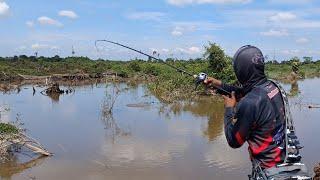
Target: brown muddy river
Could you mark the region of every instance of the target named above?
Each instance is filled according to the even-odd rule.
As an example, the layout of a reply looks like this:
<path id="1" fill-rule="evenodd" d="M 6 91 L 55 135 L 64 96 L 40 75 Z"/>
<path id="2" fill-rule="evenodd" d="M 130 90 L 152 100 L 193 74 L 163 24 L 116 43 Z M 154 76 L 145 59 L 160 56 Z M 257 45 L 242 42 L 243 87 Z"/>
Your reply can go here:
<path id="1" fill-rule="evenodd" d="M 98 84 L 99 85 L 77 87 L 74 94 L 64 95 L 52 99 L 39 93 L 42 88 L 37 87 L 37 93 L 32 96 L 32 86 L 26 86 L 18 93 L 0 94 L 0 105 L 9 109 L 1 112 L 1 121 L 13 121 L 18 116 L 24 124 L 28 134 L 40 141 L 50 151 L 55 155 L 51 157 L 31 160 L 29 156 L 21 154 L 17 155 L 13 161 L 0 165 L 0 179 L 22 180 L 27 179 L 54 180 L 69 180 L 73 179 L 84 180 L 151 180 L 176 180 L 181 179 L 185 180 L 234 179 L 246 179 L 251 170 L 251 166 L 246 146 L 236 150 L 229 148 L 224 137 L 223 124 L 223 104 L 208 100 L 201 100 L 190 103 L 177 103 L 169 106 L 161 103 L 153 96 L 148 94 L 146 88 L 142 85 L 134 87 L 123 84 L 119 86 L 120 91 L 113 107 L 113 115 L 108 114 L 106 108 L 114 98 L 114 89 L 112 85 Z M 316 163 L 320 162 L 320 130 L 320 109 L 307 109 L 309 103 L 320 104 L 320 96 L 319 89 L 320 79 L 310 79 L 299 82 L 298 87 L 301 93 L 290 99 L 297 132 L 301 142 L 305 147 L 302 151 L 303 159 L 311 171 Z M 285 85 L 287 91 L 291 91 L 291 85 Z"/>

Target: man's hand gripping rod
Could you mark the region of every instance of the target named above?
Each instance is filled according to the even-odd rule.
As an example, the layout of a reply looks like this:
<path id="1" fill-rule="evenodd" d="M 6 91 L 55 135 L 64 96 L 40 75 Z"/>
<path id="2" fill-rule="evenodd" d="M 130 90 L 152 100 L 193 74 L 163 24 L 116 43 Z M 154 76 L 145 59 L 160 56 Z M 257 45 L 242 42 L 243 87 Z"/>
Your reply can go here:
<path id="1" fill-rule="evenodd" d="M 196 89 L 199 84 L 204 83 L 205 80 L 208 79 L 208 75 L 205 73 L 201 73 L 198 75 L 193 75 L 192 73 L 188 72 L 187 71 L 172 65 L 159 58 L 152 56 L 143 52 L 130 47 L 119 43 L 108 40 L 96 40 L 95 42 L 95 46 L 98 51 L 97 43 L 100 42 L 105 42 L 120 46 L 136 52 L 140 54 L 144 55 L 152 59 L 154 59 L 176 70 L 179 72 L 181 72 L 190 76 L 196 79 Z M 218 90 L 220 94 L 225 95 L 231 96 L 231 93 L 219 87 L 212 84 L 212 85 L 209 86 L 211 87 Z"/>

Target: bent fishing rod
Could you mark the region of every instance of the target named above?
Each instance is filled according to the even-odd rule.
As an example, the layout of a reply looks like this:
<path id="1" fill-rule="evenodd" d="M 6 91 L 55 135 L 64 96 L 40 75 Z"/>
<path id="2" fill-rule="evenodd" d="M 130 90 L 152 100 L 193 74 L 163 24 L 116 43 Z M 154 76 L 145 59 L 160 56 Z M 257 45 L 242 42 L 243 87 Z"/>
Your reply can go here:
<path id="1" fill-rule="evenodd" d="M 168 63 L 161 59 L 148 54 L 141 51 L 133 48 L 126 45 L 121 44 L 117 42 L 112 41 L 103 39 L 104 40 L 96 40 L 95 42 L 95 46 L 98 51 L 97 43 L 100 42 L 104 42 L 109 43 L 134 51 L 138 53 L 146 56 L 151 59 L 153 59 L 166 65 L 176 70 L 177 71 L 190 76 L 196 79 L 196 88 L 200 83 L 204 83 L 204 82 L 208 77 L 209 76 L 205 73 L 200 73 L 197 75 L 193 75 L 192 73 L 188 72 L 185 70 Z M 222 95 L 226 95 L 231 96 L 231 93 L 219 87 L 214 85 L 209 85 L 213 88 L 219 90 L 216 92 Z"/>

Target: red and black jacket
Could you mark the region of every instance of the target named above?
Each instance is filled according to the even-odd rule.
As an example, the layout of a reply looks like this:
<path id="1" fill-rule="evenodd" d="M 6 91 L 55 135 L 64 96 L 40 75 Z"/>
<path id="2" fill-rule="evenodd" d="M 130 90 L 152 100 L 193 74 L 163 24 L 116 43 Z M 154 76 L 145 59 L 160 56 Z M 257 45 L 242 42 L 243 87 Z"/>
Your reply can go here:
<path id="1" fill-rule="evenodd" d="M 254 85 L 248 93 L 240 100 L 235 108 L 226 108 L 224 121 L 225 125 L 225 134 L 229 145 L 233 148 L 239 148 L 246 142 L 248 142 L 250 155 L 252 161 L 260 163 L 260 166 L 264 168 L 269 168 L 282 163 L 285 158 L 285 123 L 284 104 L 279 89 L 270 81 L 266 80 L 262 80 Z M 230 92 L 234 90 L 237 94 L 241 93 L 242 89 L 224 84 L 223 83 L 222 88 Z"/>
<path id="2" fill-rule="evenodd" d="M 267 80 L 264 70 L 265 66 L 264 61 L 264 57 L 261 51 L 257 48 L 253 46 L 248 45 L 240 48 L 236 53 L 233 59 L 233 67 L 238 80 L 242 87 L 240 88 L 223 84 L 222 88 L 230 92 L 234 91 L 237 97 L 242 97 L 235 108 L 226 108 L 225 115 L 225 135 L 230 146 L 234 148 L 238 148 L 244 144 L 244 142 L 248 142 L 251 159 L 254 163 L 260 163 L 260 166 L 264 168 L 269 168 L 282 163 L 285 158 L 285 116 L 284 105 L 280 91 L 273 82 Z"/>

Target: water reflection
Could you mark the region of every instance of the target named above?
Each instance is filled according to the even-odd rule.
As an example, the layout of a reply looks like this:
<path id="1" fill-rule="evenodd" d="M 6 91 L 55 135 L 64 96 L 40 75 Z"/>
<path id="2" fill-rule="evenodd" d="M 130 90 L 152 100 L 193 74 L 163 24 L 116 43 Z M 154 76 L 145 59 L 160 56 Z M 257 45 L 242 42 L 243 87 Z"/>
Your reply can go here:
<path id="1" fill-rule="evenodd" d="M 184 105 L 183 111 L 187 111 L 192 113 L 194 115 L 198 116 L 207 117 L 208 118 L 207 127 L 203 130 L 203 134 L 208 137 L 208 141 L 213 141 L 219 136 L 224 133 L 223 132 L 223 126 L 224 108 L 223 103 L 219 101 L 216 100 L 218 99 L 206 98 L 202 98 L 195 102 L 191 103 L 188 103 L 185 107 Z"/>
<path id="2" fill-rule="evenodd" d="M 102 104 L 101 116 L 101 120 L 103 123 L 105 128 L 108 132 L 108 136 L 112 137 L 114 143 L 116 137 L 119 136 L 126 136 L 130 135 L 130 132 L 126 132 L 125 130 L 121 129 L 113 115 L 113 113 L 112 111 L 110 112 L 106 104 L 108 104 L 106 101 L 108 100 L 104 100 L 104 101 Z"/>
<path id="3" fill-rule="evenodd" d="M 57 103 L 57 101 L 58 103 L 61 95 L 60 93 L 51 93 L 47 95 L 50 99 L 51 98 L 52 101 Z"/>
<path id="4" fill-rule="evenodd" d="M 71 96 L 60 97 L 60 103 L 52 104 L 52 100 L 37 93 L 32 97 L 32 87 L 27 91 L 22 90 L 18 96 L 13 94 L 0 95 L 1 104 L 8 104 L 13 108 L 9 115 L 2 114 L 2 118 L 7 119 L 14 117 L 17 112 L 21 113 L 26 121 L 26 125 L 34 137 L 38 137 L 56 155 L 46 161 L 41 167 L 37 166 L 27 171 L 17 172 L 13 179 L 24 179 L 30 173 L 41 179 L 116 179 L 120 180 L 133 179 L 226 179 L 247 179 L 247 174 L 250 173 L 251 166 L 246 147 L 234 150 L 229 147 L 224 136 L 223 125 L 223 116 L 224 110 L 223 103 L 207 97 L 191 102 L 177 102 L 171 105 L 163 104 L 154 96 L 149 94 L 144 85 L 134 85 L 118 84 L 117 88 L 111 84 L 97 84 L 99 85 L 77 87 L 76 92 Z M 318 110 L 309 111 L 303 109 L 293 109 L 293 113 L 297 119 L 297 131 L 305 148 L 302 152 L 306 162 L 320 161 L 313 156 L 320 146 L 312 140 L 319 135 L 319 131 L 310 129 L 318 127 Z M 309 97 L 314 101 L 318 101 L 315 91 L 310 91 L 319 81 L 306 81 L 298 87 L 304 94 L 304 100 Z M 66 150 L 62 150 L 56 144 L 62 144 Z M 290 84 L 284 87 L 290 92 Z M 291 99 L 299 98 L 301 94 Z M 297 86 L 293 85 L 293 89 Z"/>
<path id="5" fill-rule="evenodd" d="M 126 91 L 119 96 L 116 103 L 110 103 L 120 107 L 120 104 L 124 105 L 120 110 L 116 106 L 113 112 L 106 111 L 108 105 L 102 108 L 102 118 L 104 121 L 106 126 L 110 133 L 106 136 L 106 140 L 101 148 L 101 154 L 103 154 L 104 158 L 99 160 L 103 162 L 101 164 L 106 164 L 114 170 L 120 167 L 125 168 L 133 167 L 143 169 L 161 166 L 170 162 L 175 158 L 180 157 L 190 144 L 190 140 L 185 138 L 186 134 L 193 134 L 194 128 L 190 125 L 179 121 L 173 120 L 177 115 L 164 105 L 156 103 L 154 98 L 144 95 L 144 86 L 137 86 L 137 88 Z M 165 118 L 169 121 L 161 121 L 158 116 L 160 107 L 168 111 L 166 115 L 172 117 L 171 121 L 168 116 Z M 114 98 L 113 88 L 108 91 L 110 96 Z M 109 105 L 111 100 L 113 99 L 107 96 L 105 100 Z M 126 112 L 120 114 L 116 111 Z M 122 87 L 122 89 L 127 89 L 127 87 Z M 121 103 L 125 98 L 125 103 Z M 195 133 L 200 135 L 200 132 Z"/>
<path id="6" fill-rule="evenodd" d="M 203 97 L 193 102 L 186 102 L 174 103 L 173 105 L 169 106 L 171 111 L 176 115 L 180 115 L 186 112 L 191 112 L 195 119 L 199 119 L 199 117 L 207 118 L 207 125 L 202 126 L 202 132 L 204 136 L 208 138 L 209 142 L 211 142 L 206 149 L 204 153 L 204 161 L 211 167 L 222 169 L 225 171 L 237 171 L 242 170 L 245 172 L 250 169 L 251 165 L 247 149 L 245 147 L 240 149 L 234 149 L 230 148 L 226 141 L 224 134 L 224 124 L 223 120 L 224 116 L 224 107 L 223 103 L 220 99 L 207 97 Z"/>
<path id="7" fill-rule="evenodd" d="M 291 86 L 289 94 L 291 96 L 296 96 L 300 93 L 299 88 L 298 81 L 296 80 L 291 82 Z"/>
<path id="8" fill-rule="evenodd" d="M 31 168 L 36 166 L 40 166 L 44 161 L 47 158 L 44 156 L 40 156 L 36 158 L 29 160 L 25 162 L 21 163 L 21 160 L 16 156 L 14 156 L 10 158 L 10 161 L 1 164 L 0 169 L 0 179 L 7 180 L 11 180 L 14 175 L 19 174 Z M 32 177 L 29 177 L 29 179 L 32 179 Z"/>
<path id="9" fill-rule="evenodd" d="M 190 112 L 193 116 L 198 117 L 202 117 L 207 119 L 207 125 L 203 127 L 203 135 L 207 137 L 209 141 L 213 141 L 219 136 L 223 134 L 223 124 L 224 110 L 224 106 L 221 100 L 222 99 L 217 99 L 215 96 L 214 98 L 208 97 L 200 97 L 197 101 L 189 102 L 176 102 L 170 105 L 167 105 L 161 106 L 160 110 L 160 114 L 164 114 L 166 118 L 170 118 L 170 112 L 172 115 L 179 116 L 186 112 Z"/>
<path id="10" fill-rule="evenodd" d="M 109 136 L 113 139 L 113 143 L 114 142 L 116 137 L 119 136 L 126 136 L 130 135 L 130 132 L 123 129 L 118 125 L 118 123 L 114 117 L 113 113 L 113 109 L 118 98 L 120 94 L 126 91 L 128 87 L 122 87 L 121 88 L 119 84 L 110 84 L 106 86 L 106 91 L 105 93 L 106 95 L 102 103 L 101 108 L 101 118 L 100 118 L 104 125 L 106 130 L 107 130 Z"/>
<path id="11" fill-rule="evenodd" d="M 250 167 L 249 159 L 242 155 L 244 151 L 239 151 L 231 150 L 226 143 L 223 133 L 223 121 L 224 107 L 222 102 L 212 98 L 205 97 L 193 102 L 178 102 L 169 105 L 160 103 L 149 103 L 147 108 L 134 108 L 134 105 L 126 106 L 125 110 L 126 114 L 122 119 L 126 119 L 125 125 L 133 127 L 131 128 L 130 136 L 117 136 L 115 140 L 114 135 L 107 136 L 101 152 L 105 157 L 101 163 L 106 164 L 113 170 L 118 167 L 125 168 L 133 167 L 143 169 L 154 167 L 160 167 L 169 165 L 177 161 L 189 162 L 189 157 L 196 158 L 203 158 L 203 161 L 211 167 L 220 167 L 232 169 L 236 169 Z M 107 113 L 107 116 L 103 116 L 112 132 L 122 132 L 118 125 L 120 122 L 115 121 L 114 117 Z M 197 154 L 192 150 L 188 158 L 184 157 L 184 153 L 193 149 L 194 143 L 199 142 L 207 148 L 201 149 Z M 203 136 L 213 143 L 208 144 L 203 140 Z M 227 155 L 229 157 L 221 156 L 221 154 Z M 158 117 L 154 112 L 158 111 Z M 118 100 L 121 101 L 121 95 Z"/>

